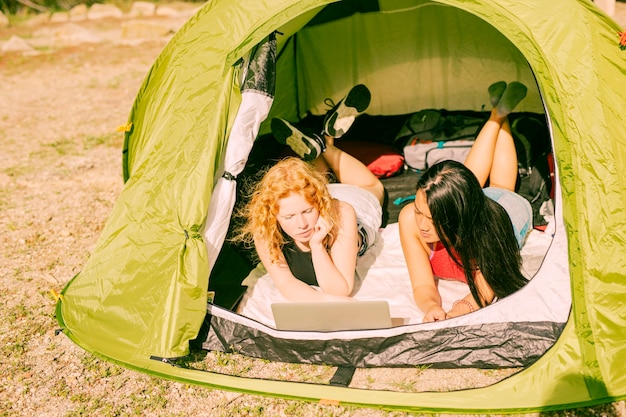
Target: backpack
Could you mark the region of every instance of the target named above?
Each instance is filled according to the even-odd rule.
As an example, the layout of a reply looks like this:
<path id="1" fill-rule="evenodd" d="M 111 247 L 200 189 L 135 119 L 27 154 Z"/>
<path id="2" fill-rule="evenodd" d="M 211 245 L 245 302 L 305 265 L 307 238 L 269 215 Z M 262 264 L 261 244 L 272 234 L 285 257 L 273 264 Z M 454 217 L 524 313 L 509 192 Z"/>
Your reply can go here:
<path id="1" fill-rule="evenodd" d="M 516 192 L 524 197 L 530 202 L 533 212 L 533 221 L 535 228 L 541 228 L 548 224 L 554 213 L 553 201 L 554 197 L 554 163 L 549 132 L 546 119 L 544 115 L 533 113 L 519 113 L 511 115 L 510 119 L 512 132 L 518 156 L 518 164 L 519 180 Z"/>
<path id="2" fill-rule="evenodd" d="M 403 152 L 406 166 L 412 170 L 421 171 L 442 160 L 450 159 L 463 162 L 472 145 L 474 140 L 487 118 L 483 112 L 438 110 L 432 109 L 425 109 L 408 116 L 394 140 L 394 145 Z"/>

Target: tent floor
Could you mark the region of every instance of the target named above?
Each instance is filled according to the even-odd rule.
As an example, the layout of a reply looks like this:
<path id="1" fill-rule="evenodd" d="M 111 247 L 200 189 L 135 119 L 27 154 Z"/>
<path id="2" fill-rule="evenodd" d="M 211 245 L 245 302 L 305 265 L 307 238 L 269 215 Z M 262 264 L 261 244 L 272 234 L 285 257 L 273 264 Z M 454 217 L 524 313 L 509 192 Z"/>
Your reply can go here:
<path id="1" fill-rule="evenodd" d="M 403 199 L 408 197 L 412 197 L 415 195 L 416 185 L 421 173 L 406 169 L 401 174 L 392 177 L 381 179 L 381 181 L 385 187 L 387 193 L 386 210 L 385 215 L 388 216 L 384 225 L 397 222 L 399 213 L 402 207 L 408 203 L 406 202 L 399 202 L 399 204 L 393 203 L 398 199 Z"/>

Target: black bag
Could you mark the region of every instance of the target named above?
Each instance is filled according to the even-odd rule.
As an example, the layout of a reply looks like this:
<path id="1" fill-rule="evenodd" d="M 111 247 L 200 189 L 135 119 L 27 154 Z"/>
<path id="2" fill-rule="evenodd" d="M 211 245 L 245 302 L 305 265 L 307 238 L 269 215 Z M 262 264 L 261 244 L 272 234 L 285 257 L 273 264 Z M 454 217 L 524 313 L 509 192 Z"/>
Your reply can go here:
<path id="1" fill-rule="evenodd" d="M 421 142 L 438 142 L 465 139 L 473 140 L 481 129 L 488 117 L 483 112 L 463 111 L 453 111 L 430 109 L 425 109 L 408 116 L 399 132 L 396 136 L 394 143 L 398 149 L 402 149 L 410 143 L 417 140 Z"/>
<path id="2" fill-rule="evenodd" d="M 465 111 L 456 111 L 425 109 L 408 116 L 394 141 L 395 147 L 403 153 L 407 167 L 413 170 L 421 171 L 440 161 L 448 159 L 463 162 L 473 144 L 475 138 L 487 119 L 487 115 L 481 112 Z"/>
<path id="3" fill-rule="evenodd" d="M 530 202 L 533 212 L 533 222 L 535 227 L 544 226 L 548 223 L 550 217 L 553 213 L 552 191 L 554 174 L 550 136 L 545 115 L 533 113 L 518 113 L 510 115 L 511 129 L 518 156 L 518 163 L 519 181 L 517 193 L 523 196 Z"/>
<path id="4" fill-rule="evenodd" d="M 530 113 L 514 113 L 509 116 L 511 126 L 511 130 L 514 140 L 518 157 L 518 167 L 521 176 L 530 175 L 531 168 L 541 159 L 545 159 L 547 154 L 551 152 L 551 141 L 546 119 L 544 115 L 536 113 Z"/>

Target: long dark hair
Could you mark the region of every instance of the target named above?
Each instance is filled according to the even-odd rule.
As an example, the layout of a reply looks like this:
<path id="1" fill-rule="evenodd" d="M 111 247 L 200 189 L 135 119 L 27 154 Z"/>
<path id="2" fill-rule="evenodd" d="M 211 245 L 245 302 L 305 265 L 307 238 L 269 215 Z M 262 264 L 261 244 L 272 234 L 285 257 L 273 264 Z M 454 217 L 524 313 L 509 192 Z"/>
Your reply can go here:
<path id="1" fill-rule="evenodd" d="M 479 269 L 498 299 L 507 296 L 523 287 L 528 282 L 521 272 L 522 260 L 512 223 L 505 209 L 496 202 L 485 196 L 479 183 L 474 174 L 462 164 L 454 161 L 444 161 L 430 167 L 420 178 L 417 184 L 417 190 L 424 190 L 435 229 L 445 249 L 459 266 L 463 268 L 471 292 L 478 305 L 484 306 L 483 298 L 479 294 L 474 278 L 475 269 Z"/>

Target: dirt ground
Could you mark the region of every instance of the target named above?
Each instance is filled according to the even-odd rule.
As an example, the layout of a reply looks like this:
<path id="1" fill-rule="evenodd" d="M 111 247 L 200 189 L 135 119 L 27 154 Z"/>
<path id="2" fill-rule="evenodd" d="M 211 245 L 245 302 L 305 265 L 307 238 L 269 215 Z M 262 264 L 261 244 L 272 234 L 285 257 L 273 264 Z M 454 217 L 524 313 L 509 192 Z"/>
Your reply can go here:
<path id="1" fill-rule="evenodd" d="M 122 188 L 121 167 L 122 134 L 116 132 L 116 127 L 125 123 L 141 82 L 171 35 L 121 39 L 120 21 L 113 19 L 103 19 L 96 22 L 20 24 L 0 31 L 0 43 L 18 35 L 37 47 L 29 52 L 11 52 L 0 55 L 0 274 L 2 294 L 0 305 L 0 415 L 5 416 L 152 415 L 173 416 L 290 415 L 313 416 L 360 416 L 407 415 L 374 410 L 320 405 L 207 389 L 158 379 L 106 363 L 85 352 L 62 335 L 54 335 L 58 325 L 54 316 L 55 300 L 50 290 L 59 291 L 84 265 Z M 624 402 L 582 410 L 583 415 L 626 415 Z M 484 384 L 494 373 L 457 374 L 453 377 L 463 379 L 458 386 Z M 626 25 L 626 3 L 617 3 L 616 19 Z M 77 37 L 99 34 L 99 41 L 76 42 Z M 429 378 L 453 378 L 452 374 L 437 373 Z M 164 23 L 162 18 L 145 18 L 151 22 Z M 506 371 L 495 377 L 506 377 Z"/>

